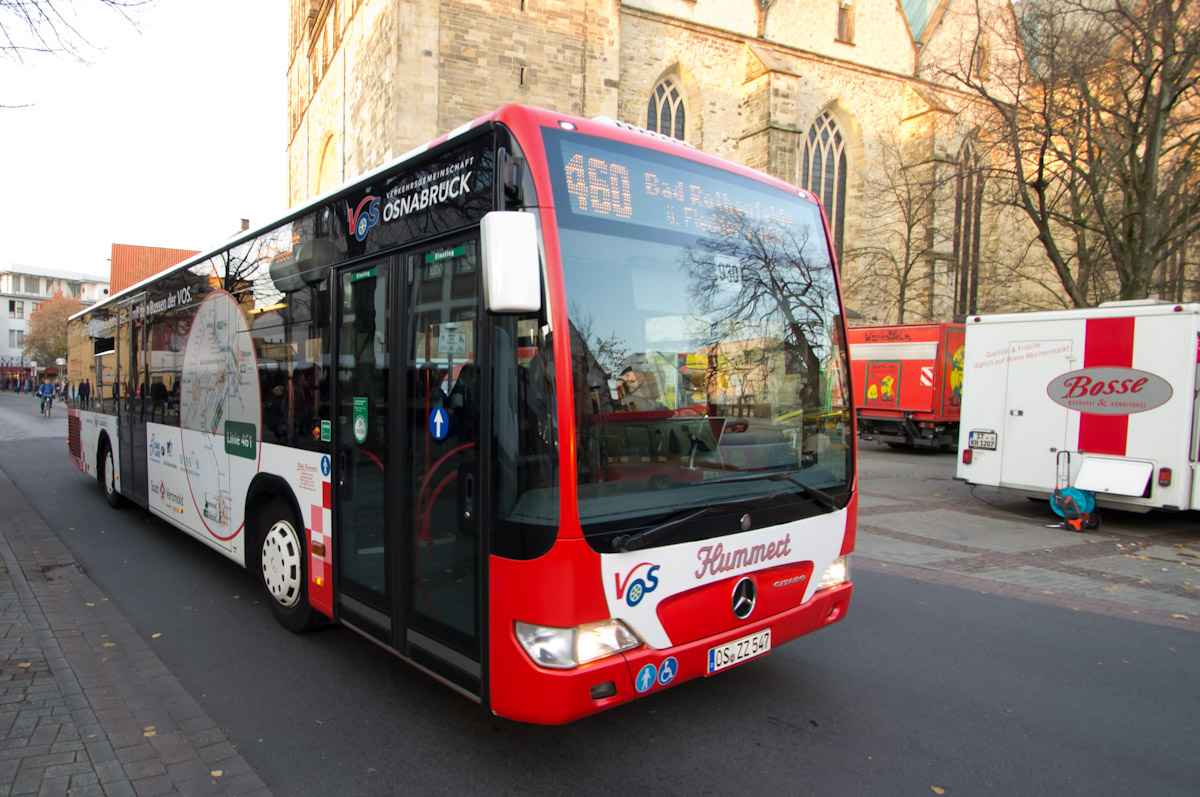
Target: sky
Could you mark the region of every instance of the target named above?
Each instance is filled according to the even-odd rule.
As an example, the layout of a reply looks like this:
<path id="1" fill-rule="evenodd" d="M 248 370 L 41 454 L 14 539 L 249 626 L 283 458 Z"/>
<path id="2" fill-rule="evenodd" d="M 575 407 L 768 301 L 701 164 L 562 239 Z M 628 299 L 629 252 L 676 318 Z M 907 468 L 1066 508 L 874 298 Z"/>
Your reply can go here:
<path id="1" fill-rule="evenodd" d="M 285 213 L 287 204 L 286 119 L 288 4 L 283 0 L 156 0 L 132 14 L 136 27 L 99 7 L 95 0 L 72 0 L 83 15 L 77 27 L 93 46 L 83 48 L 84 64 L 65 56 L 36 55 L 19 64 L 0 54 L 0 268 L 24 265 L 108 275 L 112 243 L 207 250 L 238 232 L 243 217 L 255 228 Z"/>

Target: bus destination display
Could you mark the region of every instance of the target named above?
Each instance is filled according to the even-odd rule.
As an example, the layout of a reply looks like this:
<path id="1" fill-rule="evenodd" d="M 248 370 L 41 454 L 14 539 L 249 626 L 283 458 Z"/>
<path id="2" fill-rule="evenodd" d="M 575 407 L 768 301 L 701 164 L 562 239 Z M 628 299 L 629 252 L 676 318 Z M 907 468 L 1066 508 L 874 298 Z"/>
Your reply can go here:
<path id="1" fill-rule="evenodd" d="M 779 204 L 763 200 L 773 192 L 755 181 L 725 178 L 702 166 L 691 169 L 678 168 L 635 155 L 592 146 L 576 137 L 559 139 L 564 181 L 569 198 L 569 211 L 576 217 L 595 218 L 693 234 L 730 236 L 745 235 L 749 228 L 771 233 L 771 237 L 786 238 L 798 232 L 797 207 L 781 195 Z"/>

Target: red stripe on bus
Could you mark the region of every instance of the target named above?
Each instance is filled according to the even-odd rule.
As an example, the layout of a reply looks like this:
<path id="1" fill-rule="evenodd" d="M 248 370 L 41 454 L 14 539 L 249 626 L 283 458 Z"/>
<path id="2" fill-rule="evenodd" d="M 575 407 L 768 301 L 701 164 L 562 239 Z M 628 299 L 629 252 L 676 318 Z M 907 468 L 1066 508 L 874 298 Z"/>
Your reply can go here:
<path id="1" fill-rule="evenodd" d="M 1083 368 L 1108 366 L 1132 368 L 1135 321 L 1134 317 L 1091 319 L 1086 321 Z M 1081 413 L 1078 446 L 1079 450 L 1091 453 L 1124 456 L 1126 452 L 1129 415 L 1098 415 Z"/>

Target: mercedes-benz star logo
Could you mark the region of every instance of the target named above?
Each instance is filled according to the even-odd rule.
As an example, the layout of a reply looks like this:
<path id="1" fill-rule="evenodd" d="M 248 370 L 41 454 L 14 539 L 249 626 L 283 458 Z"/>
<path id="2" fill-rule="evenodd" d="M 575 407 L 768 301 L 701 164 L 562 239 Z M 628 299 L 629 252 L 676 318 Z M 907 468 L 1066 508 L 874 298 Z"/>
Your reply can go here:
<path id="1" fill-rule="evenodd" d="M 753 611 L 756 601 L 756 589 L 754 583 L 748 576 L 738 581 L 732 593 L 732 612 L 740 619 L 746 619 Z"/>

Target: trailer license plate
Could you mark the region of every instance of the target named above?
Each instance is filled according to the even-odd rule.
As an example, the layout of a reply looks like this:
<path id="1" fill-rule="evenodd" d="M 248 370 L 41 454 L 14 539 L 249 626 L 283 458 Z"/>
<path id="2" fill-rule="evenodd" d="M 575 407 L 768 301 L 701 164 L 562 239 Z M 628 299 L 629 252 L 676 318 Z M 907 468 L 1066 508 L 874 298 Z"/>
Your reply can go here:
<path id="1" fill-rule="evenodd" d="M 713 648 L 708 651 L 708 661 L 707 674 L 710 675 L 720 670 L 766 653 L 771 649 L 771 632 L 769 628 L 755 634 L 741 638 Z"/>
<path id="2" fill-rule="evenodd" d="M 970 431 L 969 434 L 969 448 L 974 449 L 997 450 L 997 434 L 993 432 Z"/>

